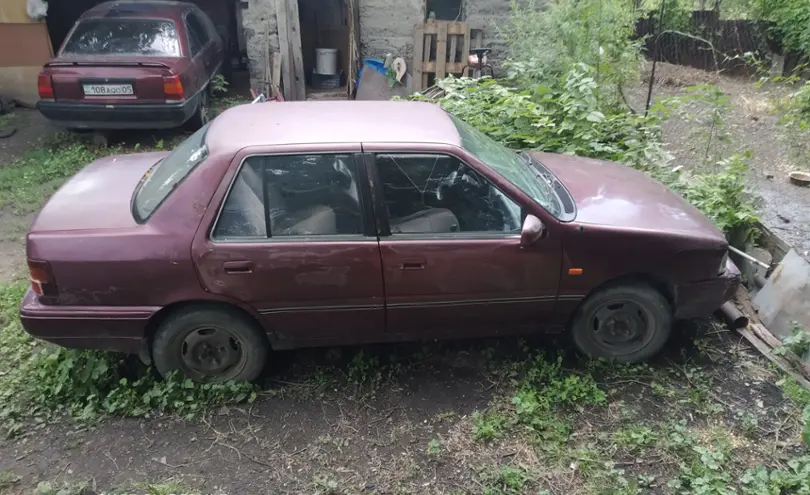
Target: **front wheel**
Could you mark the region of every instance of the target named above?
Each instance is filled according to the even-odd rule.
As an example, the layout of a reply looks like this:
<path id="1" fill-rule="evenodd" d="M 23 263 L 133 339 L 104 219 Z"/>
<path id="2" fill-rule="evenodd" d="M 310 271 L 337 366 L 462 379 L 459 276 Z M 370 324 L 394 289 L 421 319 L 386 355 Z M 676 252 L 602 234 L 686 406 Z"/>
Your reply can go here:
<path id="1" fill-rule="evenodd" d="M 173 371 L 199 382 L 251 381 L 258 378 L 265 365 L 269 350 L 267 338 L 255 322 L 236 310 L 193 306 L 176 311 L 167 317 L 158 328 L 152 343 L 152 358 L 158 372 L 163 376 Z"/>
<path id="2" fill-rule="evenodd" d="M 583 353 L 592 358 L 602 358 L 621 363 L 632 363 L 646 360 L 660 351 L 669 339 L 673 323 L 673 317 L 670 305 L 660 292 L 649 286 L 640 284 L 609 287 L 601 290 L 590 296 L 578 309 L 572 322 L 571 329 L 576 346 Z"/>

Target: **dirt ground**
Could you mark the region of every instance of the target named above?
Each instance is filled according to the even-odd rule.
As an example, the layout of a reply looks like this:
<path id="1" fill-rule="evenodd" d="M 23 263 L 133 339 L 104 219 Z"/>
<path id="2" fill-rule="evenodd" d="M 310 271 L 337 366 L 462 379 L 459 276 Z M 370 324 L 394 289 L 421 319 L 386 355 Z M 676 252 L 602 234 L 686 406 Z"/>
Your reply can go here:
<path id="1" fill-rule="evenodd" d="M 788 173 L 793 170 L 810 170 L 810 157 L 807 153 L 807 136 L 790 136 L 779 123 L 777 108 L 780 102 L 796 89 L 786 85 L 768 84 L 757 87 L 751 79 L 724 76 L 688 67 L 659 63 L 656 69 L 656 81 L 653 87 L 653 100 L 660 97 L 684 95 L 687 87 L 702 84 L 715 84 L 729 99 L 730 107 L 727 115 L 723 117 L 728 135 L 727 141 L 708 142 L 703 129 L 698 129 L 694 122 L 684 118 L 672 118 L 662 126 L 667 148 L 674 156 L 673 166 L 683 165 L 687 167 L 699 166 L 708 149 L 711 154 L 722 154 L 751 152 L 748 190 L 757 200 L 762 222 L 776 232 L 810 260 L 810 188 L 795 186 L 789 182 Z M 647 64 L 643 81 L 629 91 L 628 97 L 633 108 L 643 110 L 648 87 L 650 65 Z M 706 113 L 706 105 L 697 105 L 689 110 L 695 114 Z M 805 155 L 801 158 L 796 155 L 803 151 Z"/>
<path id="2" fill-rule="evenodd" d="M 278 353 L 274 379 L 268 378 L 263 396 L 253 405 L 223 408 L 195 421 L 161 417 L 148 420 L 112 420 L 86 428 L 67 421 L 30 432 L 25 438 L 0 444 L 0 468 L 21 478 L 8 493 L 28 493 L 39 479 L 57 483 L 86 482 L 99 492 L 136 482 L 178 480 L 198 493 L 359 494 L 535 493 L 542 488 L 554 494 L 601 493 L 588 478 L 587 463 L 612 463 L 626 478 L 652 480 L 644 493 L 665 492 L 666 480 L 677 475 L 679 459 L 663 447 L 637 450 L 618 446 L 617 435 L 630 424 L 645 431 L 664 431 L 686 423 L 698 442 L 707 444 L 717 435 L 724 436 L 741 468 L 765 462 L 779 465 L 799 447 L 794 412 L 773 384 L 777 376 L 739 336 L 704 321 L 702 337 L 693 340 L 695 328 L 686 328 L 666 354 L 647 366 L 622 371 L 604 369 L 598 384 L 608 395 L 607 404 L 574 409 L 567 418 L 574 429 L 562 452 L 547 454 L 535 443 L 518 432 L 490 442 L 474 441 L 474 414 L 508 407 L 515 388 L 513 369 L 525 356 L 525 348 L 556 352 L 564 346 L 510 340 L 419 346 L 387 346 Z M 534 474 L 524 491 L 486 491 L 488 475 L 513 465 Z M 356 371 L 348 358 L 360 353 L 373 365 L 359 383 L 347 377 Z M 565 372 L 572 375 L 584 372 L 584 362 L 569 360 Z"/>

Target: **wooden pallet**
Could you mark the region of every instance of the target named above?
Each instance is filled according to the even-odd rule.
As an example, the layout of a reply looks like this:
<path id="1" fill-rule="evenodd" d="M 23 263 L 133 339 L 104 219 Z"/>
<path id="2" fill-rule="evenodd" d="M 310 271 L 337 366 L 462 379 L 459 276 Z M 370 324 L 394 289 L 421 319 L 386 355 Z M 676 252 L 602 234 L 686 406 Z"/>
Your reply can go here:
<path id="1" fill-rule="evenodd" d="M 447 21 L 429 20 L 422 25 L 417 26 L 414 39 L 413 86 L 413 91 L 420 91 L 428 87 L 429 81 L 442 79 L 449 74 L 460 75 L 467 61 L 470 49 L 470 29 L 467 23 Z"/>

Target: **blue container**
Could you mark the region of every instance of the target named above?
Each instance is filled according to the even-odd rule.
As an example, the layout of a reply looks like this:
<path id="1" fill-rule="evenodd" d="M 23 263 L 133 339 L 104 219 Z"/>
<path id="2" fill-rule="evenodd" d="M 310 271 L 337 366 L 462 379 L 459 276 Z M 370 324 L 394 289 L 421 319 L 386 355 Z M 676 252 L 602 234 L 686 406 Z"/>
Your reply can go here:
<path id="1" fill-rule="evenodd" d="M 384 61 L 370 58 L 366 58 L 362 67 L 358 74 L 357 84 L 357 88 L 359 88 L 360 82 L 362 79 L 363 72 L 367 66 L 368 67 L 380 73 L 380 74 L 387 75 L 387 70 L 384 66 Z"/>

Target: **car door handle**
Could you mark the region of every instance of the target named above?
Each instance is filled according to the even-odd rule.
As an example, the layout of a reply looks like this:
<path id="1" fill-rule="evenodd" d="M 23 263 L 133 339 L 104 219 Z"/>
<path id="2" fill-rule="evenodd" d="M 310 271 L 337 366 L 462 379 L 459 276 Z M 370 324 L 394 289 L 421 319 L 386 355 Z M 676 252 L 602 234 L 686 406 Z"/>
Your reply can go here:
<path id="1" fill-rule="evenodd" d="M 223 266 L 225 273 L 232 274 L 248 274 L 253 272 L 253 263 L 250 261 L 231 261 L 223 263 Z"/>
<path id="2" fill-rule="evenodd" d="M 401 270 L 419 270 L 425 268 L 425 262 L 417 260 L 412 260 L 408 261 L 404 261 L 401 266 Z"/>

